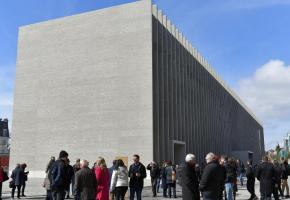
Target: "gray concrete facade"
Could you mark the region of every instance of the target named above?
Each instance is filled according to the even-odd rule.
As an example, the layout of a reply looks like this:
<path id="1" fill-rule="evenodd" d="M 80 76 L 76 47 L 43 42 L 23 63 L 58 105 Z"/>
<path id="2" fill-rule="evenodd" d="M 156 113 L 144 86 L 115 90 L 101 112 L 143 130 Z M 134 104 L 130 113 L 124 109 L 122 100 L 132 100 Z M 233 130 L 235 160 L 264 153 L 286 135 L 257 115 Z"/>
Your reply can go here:
<path id="1" fill-rule="evenodd" d="M 69 151 L 72 162 L 77 158 L 87 158 L 92 164 L 98 156 L 103 156 L 109 163 L 117 156 L 128 157 L 130 164 L 132 155 L 137 152 L 141 157 L 141 161 L 145 164 L 152 160 L 161 161 L 171 159 L 177 163 L 181 161 L 185 153 L 194 152 L 200 160 L 209 151 L 228 154 L 232 151 L 252 150 L 259 157 L 264 152 L 263 127 L 255 116 L 219 77 L 202 57 L 177 30 L 161 12 L 147 0 L 132 3 L 26 26 L 20 28 L 19 33 L 16 79 L 11 145 L 11 167 L 20 162 L 27 162 L 32 176 L 39 177 L 44 175 L 44 170 L 50 156 L 55 155 L 62 149 Z M 252 141 L 246 142 L 248 137 L 252 137 Z"/>
<path id="2" fill-rule="evenodd" d="M 143 162 L 149 162 L 153 156 L 152 123 L 152 26 L 151 2 L 147 1 L 138 2 L 100 10 L 26 26 L 20 28 L 19 37 L 13 119 L 13 130 L 11 148 L 11 167 L 20 162 L 26 162 L 33 176 L 42 176 L 50 155 L 57 155 L 59 151 L 63 149 L 69 152 L 72 163 L 77 158 L 86 158 L 93 164 L 99 155 L 105 157 L 109 165 L 116 156 L 128 157 L 130 163 L 133 153 L 139 153 Z"/>

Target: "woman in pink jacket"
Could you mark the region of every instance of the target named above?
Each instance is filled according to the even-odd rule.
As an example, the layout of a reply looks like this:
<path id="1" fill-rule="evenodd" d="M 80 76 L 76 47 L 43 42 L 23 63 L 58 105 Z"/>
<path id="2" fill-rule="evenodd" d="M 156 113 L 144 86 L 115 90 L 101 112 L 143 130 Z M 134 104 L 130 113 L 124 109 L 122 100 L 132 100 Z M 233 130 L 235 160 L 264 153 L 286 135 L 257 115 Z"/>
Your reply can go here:
<path id="1" fill-rule="evenodd" d="M 96 162 L 95 173 L 98 184 L 97 189 L 96 200 L 109 200 L 109 172 L 106 165 L 104 158 L 100 157 L 99 157 Z"/>

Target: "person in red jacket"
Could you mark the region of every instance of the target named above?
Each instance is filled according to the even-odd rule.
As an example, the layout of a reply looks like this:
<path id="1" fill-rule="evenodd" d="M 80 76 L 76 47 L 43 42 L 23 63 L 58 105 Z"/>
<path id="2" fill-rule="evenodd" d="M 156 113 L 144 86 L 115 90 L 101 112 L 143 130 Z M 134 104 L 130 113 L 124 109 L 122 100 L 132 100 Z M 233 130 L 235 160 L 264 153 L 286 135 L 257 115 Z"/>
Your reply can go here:
<path id="1" fill-rule="evenodd" d="M 2 184 L 4 181 L 4 171 L 2 167 L 0 165 L 0 200 L 2 200 Z"/>
<path id="2" fill-rule="evenodd" d="M 109 180 L 110 182 L 109 172 L 106 165 L 105 159 L 101 157 L 100 156 L 96 162 L 95 173 L 98 184 L 96 198 L 96 200 L 109 200 Z"/>

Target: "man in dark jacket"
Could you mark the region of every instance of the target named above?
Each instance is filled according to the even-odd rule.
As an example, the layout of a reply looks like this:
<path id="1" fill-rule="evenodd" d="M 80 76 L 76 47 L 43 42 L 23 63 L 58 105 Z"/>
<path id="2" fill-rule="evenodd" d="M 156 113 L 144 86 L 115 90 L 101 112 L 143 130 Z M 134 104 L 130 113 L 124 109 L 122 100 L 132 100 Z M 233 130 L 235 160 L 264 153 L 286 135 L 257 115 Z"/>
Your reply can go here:
<path id="1" fill-rule="evenodd" d="M 156 197 L 157 195 L 157 182 L 159 178 L 160 174 L 160 170 L 156 162 L 152 161 L 149 165 L 148 163 L 147 170 L 149 170 L 150 171 L 151 183 L 153 195 L 153 197 Z"/>
<path id="2" fill-rule="evenodd" d="M 207 164 L 203 172 L 199 187 L 203 194 L 203 199 L 206 200 L 217 200 L 219 199 L 223 189 L 221 183 L 225 181 L 224 172 L 218 161 L 213 153 L 208 153 L 205 159 Z"/>
<path id="3" fill-rule="evenodd" d="M 198 178 L 195 171 L 196 159 L 194 155 L 192 154 L 187 154 L 185 160 L 186 164 L 185 165 L 182 169 L 182 174 L 181 172 L 182 180 L 182 196 L 183 200 L 199 200 L 200 198 L 199 185 Z"/>
<path id="4" fill-rule="evenodd" d="M 251 195 L 249 200 L 257 199 L 257 197 L 255 193 L 255 173 L 252 163 L 252 161 L 247 161 L 246 178 L 247 176 L 247 189 L 248 191 Z"/>
<path id="5" fill-rule="evenodd" d="M 225 182 L 224 180 L 224 185 L 226 193 L 226 196 L 227 200 L 233 200 L 234 188 L 234 182 L 237 176 L 236 173 L 236 169 L 232 163 L 231 160 L 229 160 L 227 156 L 222 156 L 221 160 L 221 164 L 223 168 L 224 172 Z"/>
<path id="6" fill-rule="evenodd" d="M 14 199 L 15 188 L 16 189 L 17 187 L 17 198 L 20 199 L 20 193 L 22 184 L 23 186 L 24 178 L 24 173 L 23 169 L 22 169 L 20 164 L 17 164 L 15 169 L 12 172 L 11 176 L 13 184 L 11 185 L 13 185 L 12 190 L 12 199 Z"/>
<path id="7" fill-rule="evenodd" d="M 260 182 L 260 186 L 261 200 L 266 200 L 271 199 L 271 197 L 273 190 L 273 183 L 275 180 L 275 172 L 273 164 L 269 162 L 269 160 L 267 156 L 264 156 L 262 162 L 259 166 L 257 170 L 257 178 Z"/>
<path id="8" fill-rule="evenodd" d="M 81 169 L 77 171 L 75 175 L 75 179 L 74 190 L 75 200 L 79 200 L 79 198 L 82 200 L 94 200 L 96 199 L 96 195 L 97 181 L 96 177 L 94 173 L 91 169 L 88 168 L 88 164 L 89 164 L 87 160 L 82 160 L 80 163 Z"/>
<path id="9" fill-rule="evenodd" d="M 279 193 L 280 191 L 280 196 L 284 197 L 283 196 L 283 193 L 281 187 L 281 183 L 282 169 L 278 161 L 275 160 L 273 163 L 274 164 L 275 174 L 275 182 L 273 188 L 273 195 L 275 200 L 279 200 Z"/>
<path id="10" fill-rule="evenodd" d="M 29 171 L 25 171 L 26 167 L 27 167 L 26 163 L 22 163 L 24 164 L 21 164 L 21 167 L 24 173 L 24 177 L 22 187 L 21 189 L 22 193 L 22 197 L 23 197 L 27 196 L 25 194 L 26 182 L 28 179 L 28 177 Z"/>
<path id="11" fill-rule="evenodd" d="M 70 161 L 68 158 L 67 161 L 65 165 L 65 173 L 66 175 L 65 184 L 66 198 L 68 199 L 70 198 L 69 193 L 70 195 L 70 186 L 72 182 L 74 175 L 74 171 L 73 166 L 70 165 Z"/>
<path id="12" fill-rule="evenodd" d="M 146 171 L 145 166 L 141 163 L 140 162 L 140 156 L 135 154 L 133 157 L 133 161 L 134 163 L 130 166 L 129 171 L 130 183 L 129 181 L 130 193 L 130 200 L 134 200 L 135 192 L 138 200 L 141 200 L 141 197 L 144 184 L 144 178 L 146 178 Z"/>
<path id="13" fill-rule="evenodd" d="M 66 174 L 65 163 L 67 162 L 68 158 L 68 153 L 65 151 L 61 151 L 59 155 L 59 159 L 54 163 L 50 175 L 51 188 L 53 197 L 54 200 L 63 200 L 65 197 L 66 181 Z"/>

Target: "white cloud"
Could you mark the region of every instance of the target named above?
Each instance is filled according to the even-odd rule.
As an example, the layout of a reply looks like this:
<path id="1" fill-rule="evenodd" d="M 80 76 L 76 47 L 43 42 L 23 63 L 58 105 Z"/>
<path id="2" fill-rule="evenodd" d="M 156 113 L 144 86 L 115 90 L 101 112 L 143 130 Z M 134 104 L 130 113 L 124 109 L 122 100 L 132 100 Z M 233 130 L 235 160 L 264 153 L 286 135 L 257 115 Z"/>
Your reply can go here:
<path id="1" fill-rule="evenodd" d="M 290 120 L 290 65 L 287 66 L 283 61 L 279 60 L 270 60 L 270 61 L 258 68 L 253 75 L 240 81 L 237 89 L 238 93 L 245 102 L 256 114 L 260 118 L 261 118 L 264 124 L 264 128 L 266 144 L 268 143 L 271 148 L 274 143 L 278 143 L 290 128 L 290 125 L 288 124 Z"/>

